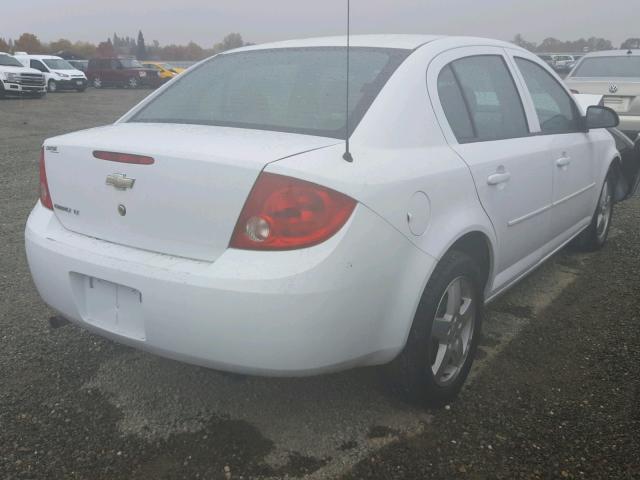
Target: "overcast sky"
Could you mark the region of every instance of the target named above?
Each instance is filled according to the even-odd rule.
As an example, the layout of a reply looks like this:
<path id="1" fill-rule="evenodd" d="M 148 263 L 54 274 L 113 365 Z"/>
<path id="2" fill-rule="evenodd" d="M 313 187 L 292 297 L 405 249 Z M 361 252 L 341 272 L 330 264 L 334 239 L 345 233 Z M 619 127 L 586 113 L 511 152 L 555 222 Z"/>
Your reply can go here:
<path id="1" fill-rule="evenodd" d="M 162 44 L 187 42 L 192 40 L 208 48 L 229 32 L 241 32 L 245 41 L 257 42 L 343 33 L 346 0 L 25 0 L 3 0 L 0 16 L 0 37 L 16 38 L 23 32 L 35 32 L 44 42 L 64 38 L 97 42 L 115 33 L 133 36 L 141 29 L 148 43 L 155 39 Z M 517 32 L 536 42 L 550 36 L 565 40 L 594 36 L 609 38 L 615 45 L 630 37 L 640 37 L 639 0 L 352 0 L 352 33 L 431 33 L 476 35 L 510 40 Z"/>

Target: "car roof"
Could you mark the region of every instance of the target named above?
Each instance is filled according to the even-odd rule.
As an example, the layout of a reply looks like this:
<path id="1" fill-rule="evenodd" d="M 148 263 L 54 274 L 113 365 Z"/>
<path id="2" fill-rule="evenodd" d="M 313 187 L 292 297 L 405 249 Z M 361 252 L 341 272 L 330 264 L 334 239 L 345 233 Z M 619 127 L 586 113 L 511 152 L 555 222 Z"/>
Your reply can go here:
<path id="1" fill-rule="evenodd" d="M 613 56 L 623 56 L 640 55 L 640 49 L 631 49 L 633 50 L 625 49 L 620 50 L 612 50 L 592 52 L 587 54 L 582 57 L 585 58 L 596 57 Z"/>
<path id="2" fill-rule="evenodd" d="M 46 55 L 32 54 L 28 54 L 20 53 L 22 54 L 17 54 L 14 56 L 31 57 L 29 58 L 40 59 L 61 59 L 63 58 L 58 56 L 52 55 Z"/>
<path id="3" fill-rule="evenodd" d="M 454 36 L 419 34 L 376 34 L 372 35 L 351 35 L 349 44 L 353 47 L 386 48 L 395 49 L 414 50 L 426 44 L 430 44 L 439 40 L 448 40 L 450 44 L 456 40 L 460 40 L 460 46 L 471 46 L 475 45 L 519 48 L 510 43 L 498 40 L 476 37 Z M 321 47 L 345 47 L 347 42 L 347 36 L 340 36 L 318 37 L 283 41 L 247 46 L 223 52 L 223 54 L 245 51 L 292 48 Z"/>

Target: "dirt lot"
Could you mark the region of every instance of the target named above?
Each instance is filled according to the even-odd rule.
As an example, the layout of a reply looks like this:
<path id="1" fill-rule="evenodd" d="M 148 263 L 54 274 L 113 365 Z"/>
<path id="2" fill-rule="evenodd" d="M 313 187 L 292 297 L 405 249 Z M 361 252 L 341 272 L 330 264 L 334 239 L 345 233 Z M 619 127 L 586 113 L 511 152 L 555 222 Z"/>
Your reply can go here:
<path id="1" fill-rule="evenodd" d="M 23 224 L 37 197 L 37 158 L 43 138 L 113 121 L 149 92 L 89 89 L 86 93 L 49 94 L 45 100 L 0 100 L 0 479 L 80 478 L 84 479 L 263 478 L 301 477 L 322 478 L 640 478 L 640 254 L 640 203 L 636 198 L 617 208 L 611 240 L 604 251 L 589 256 L 563 252 L 489 308 L 479 360 L 459 401 L 444 410 L 425 412 L 403 404 L 383 389 L 374 370 L 368 369 L 308 379 L 267 379 L 233 376 L 166 360 L 106 341 L 73 326 L 52 330 L 45 321 L 52 313 L 41 303 L 30 279 L 23 248 Z"/>

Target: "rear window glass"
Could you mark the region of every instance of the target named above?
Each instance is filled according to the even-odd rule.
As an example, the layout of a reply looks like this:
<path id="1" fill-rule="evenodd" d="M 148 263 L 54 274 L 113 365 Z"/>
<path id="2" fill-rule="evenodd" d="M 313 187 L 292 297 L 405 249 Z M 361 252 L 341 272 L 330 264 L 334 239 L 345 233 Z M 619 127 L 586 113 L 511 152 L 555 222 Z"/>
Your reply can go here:
<path id="1" fill-rule="evenodd" d="M 631 55 L 623 56 L 598 57 L 586 58 L 580 63 L 572 75 L 574 77 L 603 77 L 618 78 L 635 77 L 640 78 L 640 56 Z"/>
<path id="2" fill-rule="evenodd" d="M 129 121 L 135 122 L 193 124 L 212 125 L 300 133 L 344 139 L 346 126 L 346 47 L 313 47 L 303 48 L 260 50 L 225 54 L 214 57 L 178 79 L 171 87 L 150 102 Z M 390 76 L 411 51 L 405 49 L 351 48 L 349 115 L 350 131 L 355 128 Z"/>

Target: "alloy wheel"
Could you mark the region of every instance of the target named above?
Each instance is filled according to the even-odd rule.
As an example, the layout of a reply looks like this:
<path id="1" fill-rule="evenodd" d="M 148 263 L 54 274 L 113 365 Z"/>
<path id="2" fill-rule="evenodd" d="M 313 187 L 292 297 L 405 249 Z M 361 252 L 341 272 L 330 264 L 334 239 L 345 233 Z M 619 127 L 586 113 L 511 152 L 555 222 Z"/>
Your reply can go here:
<path id="1" fill-rule="evenodd" d="M 598 241 L 602 242 L 606 236 L 611 218 L 612 208 L 612 197 L 609 185 L 609 181 L 605 180 L 598 203 L 596 218 L 596 233 Z"/>
<path id="2" fill-rule="evenodd" d="M 430 367 L 436 383 L 441 386 L 447 386 L 455 380 L 465 364 L 471 348 L 475 325 L 476 309 L 474 288 L 470 279 L 463 277 L 457 277 L 447 287 L 439 302 L 433 323 L 430 340 L 431 344 L 431 350 Z"/>

